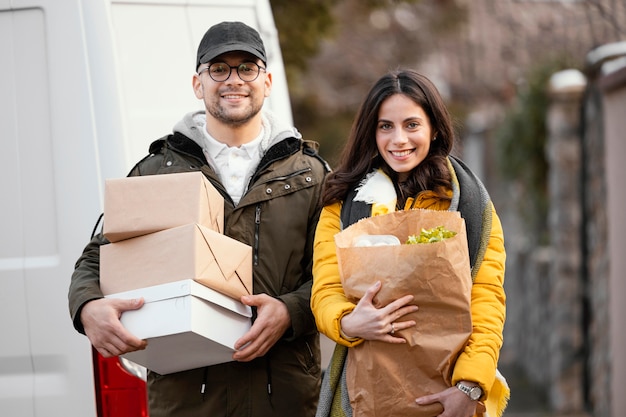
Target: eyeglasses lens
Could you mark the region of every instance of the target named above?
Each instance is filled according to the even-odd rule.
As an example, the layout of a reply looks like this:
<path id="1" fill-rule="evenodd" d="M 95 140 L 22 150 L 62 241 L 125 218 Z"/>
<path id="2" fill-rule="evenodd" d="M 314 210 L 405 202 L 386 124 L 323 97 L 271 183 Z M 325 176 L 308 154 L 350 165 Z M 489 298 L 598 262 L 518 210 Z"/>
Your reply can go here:
<path id="1" fill-rule="evenodd" d="M 250 62 L 243 63 L 237 66 L 231 66 L 225 63 L 218 62 L 210 65 L 208 69 L 209 74 L 212 79 L 217 82 L 222 82 L 227 80 L 230 76 L 233 69 L 236 69 L 238 76 L 245 82 L 250 82 L 255 80 L 258 76 L 260 72 L 260 68 L 256 63 Z"/>

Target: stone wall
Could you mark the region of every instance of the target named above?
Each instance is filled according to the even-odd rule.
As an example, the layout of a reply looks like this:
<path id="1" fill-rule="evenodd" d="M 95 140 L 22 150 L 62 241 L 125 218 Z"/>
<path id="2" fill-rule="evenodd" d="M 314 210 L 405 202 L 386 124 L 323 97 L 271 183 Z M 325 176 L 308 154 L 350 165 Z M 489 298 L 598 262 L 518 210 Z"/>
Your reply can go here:
<path id="1" fill-rule="evenodd" d="M 580 130 L 582 100 L 586 81 L 584 76 L 575 70 L 554 74 L 549 87 L 550 103 L 546 116 L 547 132 L 545 151 L 548 164 L 548 197 L 549 203 L 547 227 L 550 239 L 545 246 L 537 246 L 539 231 L 526 229 L 517 219 L 510 216 L 511 208 L 505 206 L 502 217 L 506 233 L 507 257 L 507 269 L 505 287 L 507 294 L 507 323 L 505 327 L 505 343 L 500 363 L 516 363 L 530 382 L 543 397 L 536 401 L 544 401 L 549 410 L 562 414 L 582 413 L 586 404 L 585 371 L 584 289 L 582 277 L 582 257 L 580 242 L 582 233 L 581 186 L 581 174 L 582 168 Z M 511 192 L 513 204 L 525 196 Z M 512 386 L 512 397 L 516 395 L 516 387 Z"/>
<path id="2" fill-rule="evenodd" d="M 626 337 L 621 325 L 625 310 L 626 284 L 622 278 L 626 263 L 623 255 L 626 244 L 626 222 L 623 215 L 626 198 L 626 172 L 622 167 L 626 151 L 624 135 L 626 128 L 626 64 L 610 76 L 599 65 L 590 67 L 584 76 L 576 71 L 564 71 L 554 75 L 549 86 L 550 104 L 546 119 L 548 134 L 545 151 L 549 167 L 548 180 L 549 200 L 548 225 L 550 240 L 546 247 L 531 247 L 529 235 L 535 231 L 522 229 L 514 220 L 503 216 L 507 238 L 507 296 L 508 313 L 502 361 L 516 362 L 531 382 L 545 392 L 548 409 L 559 415 L 587 414 L 596 417 L 621 417 L 626 403 L 623 388 L 626 383 Z M 626 57 L 626 43 L 622 49 Z"/>
<path id="3" fill-rule="evenodd" d="M 602 97 L 596 81 L 591 73 L 583 110 L 582 149 L 584 157 L 583 162 L 582 183 L 583 233 L 581 237 L 581 246 L 584 261 L 583 270 L 583 279 L 587 304 L 586 324 L 587 336 L 587 348 L 586 352 L 587 370 L 588 401 L 595 417 L 611 417 L 611 373 L 610 366 L 609 335 L 608 258 L 606 232 L 607 228 L 606 207 L 606 190 L 604 178 L 604 149 L 602 113 Z"/>
<path id="4" fill-rule="evenodd" d="M 548 137 L 546 147 L 546 155 L 549 167 L 548 178 L 548 198 L 549 202 L 548 225 L 552 258 L 549 264 L 548 279 L 550 283 L 549 314 L 550 332 L 548 340 L 550 364 L 548 368 L 550 381 L 549 400 L 554 410 L 561 412 L 580 412 L 584 406 L 584 369 L 583 290 L 580 240 L 582 234 L 581 213 L 581 189 L 580 185 L 581 173 L 580 109 L 586 80 L 579 71 L 568 70 L 553 75 L 549 87 L 551 102 L 547 116 Z"/>

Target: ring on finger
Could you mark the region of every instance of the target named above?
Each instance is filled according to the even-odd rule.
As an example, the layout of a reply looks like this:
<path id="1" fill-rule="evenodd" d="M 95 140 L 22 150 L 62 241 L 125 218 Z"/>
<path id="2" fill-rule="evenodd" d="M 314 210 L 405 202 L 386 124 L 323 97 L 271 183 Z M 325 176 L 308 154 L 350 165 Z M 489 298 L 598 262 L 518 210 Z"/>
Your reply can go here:
<path id="1" fill-rule="evenodd" d="M 394 323 L 391 323 L 391 329 L 390 333 L 392 336 L 395 332 L 395 330 Z"/>

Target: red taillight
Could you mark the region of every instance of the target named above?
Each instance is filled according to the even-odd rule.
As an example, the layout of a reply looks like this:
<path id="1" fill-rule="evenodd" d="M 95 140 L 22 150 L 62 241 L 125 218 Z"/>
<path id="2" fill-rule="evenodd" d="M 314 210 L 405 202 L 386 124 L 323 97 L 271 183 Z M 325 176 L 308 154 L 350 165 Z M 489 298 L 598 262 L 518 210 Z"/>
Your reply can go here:
<path id="1" fill-rule="evenodd" d="M 121 364 L 118 357 L 110 358 L 104 358 L 93 348 L 95 386 L 98 417 L 148 417 L 146 384 L 145 381 L 129 373 Z"/>

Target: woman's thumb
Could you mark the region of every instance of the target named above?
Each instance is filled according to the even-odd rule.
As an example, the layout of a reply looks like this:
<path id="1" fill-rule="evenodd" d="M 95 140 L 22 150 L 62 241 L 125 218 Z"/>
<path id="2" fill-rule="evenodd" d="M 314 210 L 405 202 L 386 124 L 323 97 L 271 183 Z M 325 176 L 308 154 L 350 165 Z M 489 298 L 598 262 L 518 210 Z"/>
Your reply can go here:
<path id="1" fill-rule="evenodd" d="M 364 298 L 371 302 L 373 302 L 374 297 L 375 297 L 380 290 L 381 288 L 381 283 L 382 282 L 378 281 L 369 287 L 363 297 Z"/>

